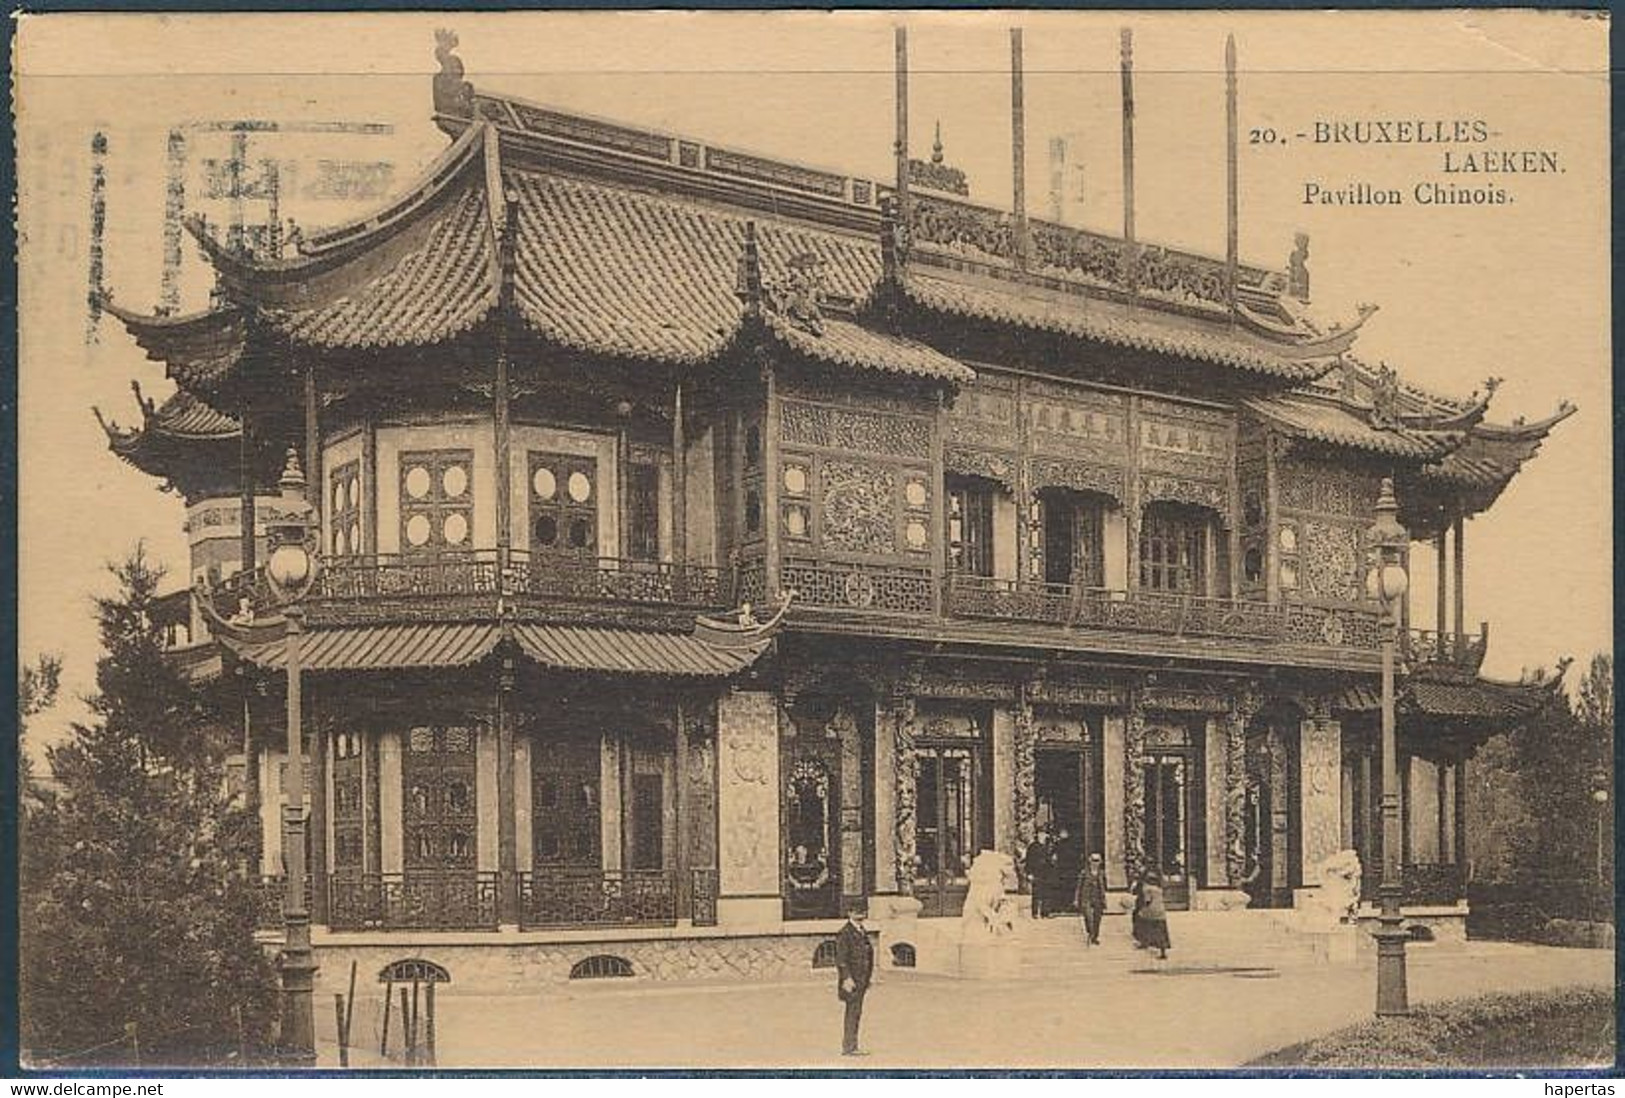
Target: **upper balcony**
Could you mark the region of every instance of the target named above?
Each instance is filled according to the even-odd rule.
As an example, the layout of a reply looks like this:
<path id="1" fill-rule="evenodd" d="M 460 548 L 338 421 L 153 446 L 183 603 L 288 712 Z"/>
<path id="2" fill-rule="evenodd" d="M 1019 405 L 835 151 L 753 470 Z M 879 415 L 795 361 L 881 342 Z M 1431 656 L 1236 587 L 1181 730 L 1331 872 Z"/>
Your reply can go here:
<path id="1" fill-rule="evenodd" d="M 929 570 L 786 559 L 779 583 L 798 594 L 789 625 L 886 635 L 1123 651 L 1154 653 L 1215 651 L 1248 660 L 1358 666 L 1374 659 L 1381 641 L 1375 611 L 1132 590 L 1113 590 L 952 574 L 939 586 Z M 305 603 L 307 621 L 318 626 L 382 621 L 496 618 L 503 604 L 520 615 L 540 619 L 652 615 L 673 623 L 749 602 L 765 604 L 766 577 L 760 559 L 727 569 L 608 558 L 576 563 L 542 560 L 516 549 L 503 569 L 494 550 L 428 556 L 356 555 L 326 560 Z M 238 612 L 245 596 L 255 608 L 270 605 L 261 578 L 237 574 L 216 590 L 216 609 L 225 617 Z"/>

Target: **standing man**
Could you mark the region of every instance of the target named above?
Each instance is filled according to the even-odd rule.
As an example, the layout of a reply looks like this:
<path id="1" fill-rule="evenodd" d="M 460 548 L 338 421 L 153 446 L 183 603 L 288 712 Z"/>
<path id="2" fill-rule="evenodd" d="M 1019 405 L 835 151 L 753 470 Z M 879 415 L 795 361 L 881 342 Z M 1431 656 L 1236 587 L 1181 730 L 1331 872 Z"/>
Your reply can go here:
<path id="1" fill-rule="evenodd" d="M 1031 893 L 1031 912 L 1034 919 L 1044 918 L 1050 907 L 1051 879 L 1054 862 L 1047 831 L 1041 830 L 1025 851 L 1023 859 L 1023 868 L 1028 879 Z"/>
<path id="2" fill-rule="evenodd" d="M 1082 916 L 1088 945 L 1098 945 L 1101 922 L 1106 903 L 1106 885 L 1102 855 L 1098 853 L 1091 853 L 1078 881 L 1076 897 L 1078 907 Z"/>
<path id="3" fill-rule="evenodd" d="M 860 898 L 849 901 L 846 923 L 836 937 L 837 997 L 845 1004 L 842 1054 L 848 1056 L 868 1055 L 857 1045 L 864 999 L 871 982 L 874 968 L 874 947 L 865 928 L 866 902 Z"/>

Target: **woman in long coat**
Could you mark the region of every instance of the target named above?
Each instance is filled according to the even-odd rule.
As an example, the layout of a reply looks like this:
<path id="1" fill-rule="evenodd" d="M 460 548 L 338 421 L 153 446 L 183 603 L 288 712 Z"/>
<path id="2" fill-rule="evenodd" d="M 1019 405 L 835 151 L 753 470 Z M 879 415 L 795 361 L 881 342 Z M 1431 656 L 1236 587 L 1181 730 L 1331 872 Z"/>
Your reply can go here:
<path id="1" fill-rule="evenodd" d="M 1137 893 L 1135 909 L 1133 915 L 1133 934 L 1138 947 L 1157 950 L 1159 959 L 1165 959 L 1171 946 L 1168 931 L 1166 906 L 1159 873 L 1148 871 L 1142 879 Z"/>

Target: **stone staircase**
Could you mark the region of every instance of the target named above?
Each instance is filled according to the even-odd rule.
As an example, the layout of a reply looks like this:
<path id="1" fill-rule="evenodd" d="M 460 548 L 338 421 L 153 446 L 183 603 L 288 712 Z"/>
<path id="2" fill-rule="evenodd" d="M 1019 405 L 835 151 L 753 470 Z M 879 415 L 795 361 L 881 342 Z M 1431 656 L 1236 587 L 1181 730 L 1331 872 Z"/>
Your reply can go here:
<path id="1" fill-rule="evenodd" d="M 1172 947 L 1165 965 L 1186 968 L 1274 969 L 1326 963 L 1327 947 L 1317 936 L 1300 933 L 1290 922 L 1291 913 L 1265 910 L 1171 912 L 1168 922 Z M 1080 918 L 1072 915 L 1040 920 L 1022 919 L 1017 922 L 1016 937 L 1020 943 L 1023 977 L 1043 978 L 1047 975 L 1081 975 L 1093 972 L 1119 972 L 1151 966 L 1153 956 L 1132 946 L 1129 918 L 1126 914 L 1109 914 L 1103 922 L 1099 946 L 1086 946 Z"/>

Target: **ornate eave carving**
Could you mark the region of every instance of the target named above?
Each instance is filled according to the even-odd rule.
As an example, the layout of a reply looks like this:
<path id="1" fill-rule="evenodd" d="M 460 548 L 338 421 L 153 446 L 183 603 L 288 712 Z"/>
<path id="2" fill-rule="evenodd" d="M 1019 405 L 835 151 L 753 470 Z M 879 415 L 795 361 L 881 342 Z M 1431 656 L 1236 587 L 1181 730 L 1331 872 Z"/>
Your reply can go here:
<path id="1" fill-rule="evenodd" d="M 1104 463 L 1052 458 L 1034 458 L 1029 463 L 1029 482 L 1034 491 L 1046 488 L 1065 488 L 1074 490 L 1099 492 L 1109 496 L 1121 504 L 1127 499 L 1127 472 L 1123 467 Z"/>

